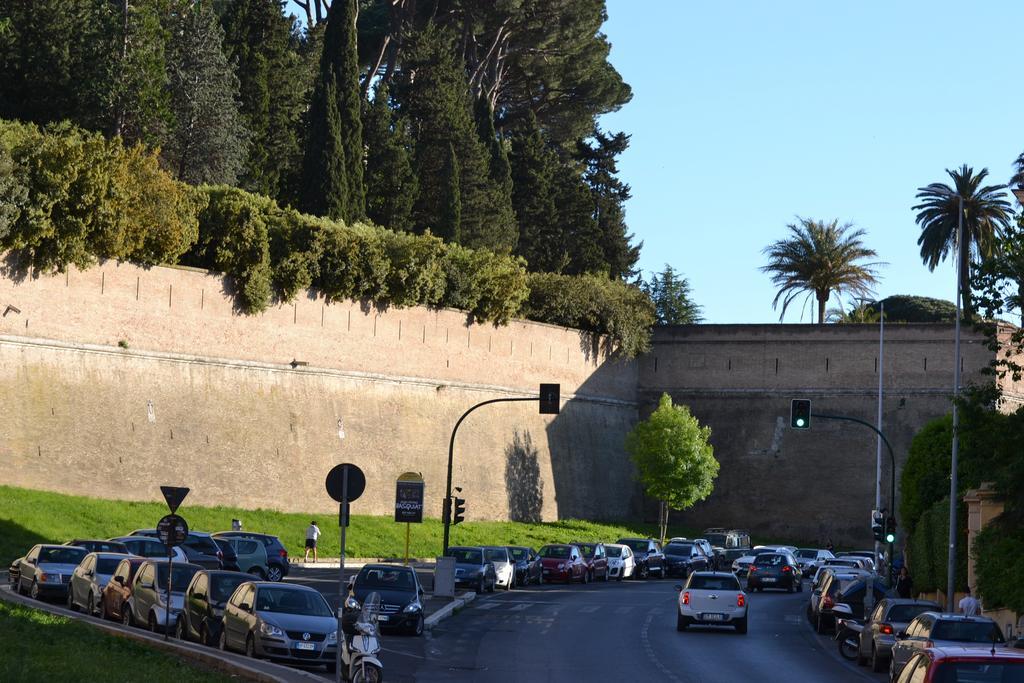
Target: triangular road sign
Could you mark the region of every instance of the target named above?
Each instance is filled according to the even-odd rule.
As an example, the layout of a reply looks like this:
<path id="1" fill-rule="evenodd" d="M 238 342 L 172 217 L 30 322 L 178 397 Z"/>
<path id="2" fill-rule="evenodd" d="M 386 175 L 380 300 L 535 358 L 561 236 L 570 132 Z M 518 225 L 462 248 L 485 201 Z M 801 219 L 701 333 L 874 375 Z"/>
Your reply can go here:
<path id="1" fill-rule="evenodd" d="M 175 513 L 179 506 L 190 491 L 191 489 L 184 487 L 160 486 L 160 489 L 167 503 L 171 513 Z"/>

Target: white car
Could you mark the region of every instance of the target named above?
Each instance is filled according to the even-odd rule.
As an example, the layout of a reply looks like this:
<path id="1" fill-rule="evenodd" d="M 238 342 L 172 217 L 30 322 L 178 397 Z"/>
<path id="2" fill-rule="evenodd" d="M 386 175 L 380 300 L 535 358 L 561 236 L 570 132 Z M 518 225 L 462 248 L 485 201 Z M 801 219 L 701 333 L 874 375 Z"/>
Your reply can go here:
<path id="1" fill-rule="evenodd" d="M 781 552 L 786 553 L 790 552 L 788 546 L 757 546 L 747 554 L 734 560 L 731 567 L 733 573 L 745 577 L 750 567 L 758 555 L 764 554 Z"/>
<path id="2" fill-rule="evenodd" d="M 805 578 L 811 578 L 819 566 L 826 560 L 835 558 L 832 552 L 824 549 L 803 548 L 799 548 L 795 556 L 799 566 Z"/>
<path id="3" fill-rule="evenodd" d="M 624 578 L 631 578 L 635 570 L 635 559 L 632 551 L 629 546 L 618 544 L 604 544 L 608 563 L 608 576 L 620 581 Z"/>
<path id="4" fill-rule="evenodd" d="M 742 589 L 738 579 L 733 574 L 722 572 L 692 572 L 685 586 L 675 586 L 679 592 L 677 616 L 677 631 L 685 631 L 690 625 L 732 626 L 739 634 L 746 634 L 748 625 L 748 607 L 746 594 Z"/>
<path id="5" fill-rule="evenodd" d="M 499 546 L 484 546 L 485 561 L 493 563 L 496 578 L 495 583 L 496 586 L 509 590 L 514 587 L 515 581 L 515 563 L 513 559 L 509 554 L 507 547 Z"/>

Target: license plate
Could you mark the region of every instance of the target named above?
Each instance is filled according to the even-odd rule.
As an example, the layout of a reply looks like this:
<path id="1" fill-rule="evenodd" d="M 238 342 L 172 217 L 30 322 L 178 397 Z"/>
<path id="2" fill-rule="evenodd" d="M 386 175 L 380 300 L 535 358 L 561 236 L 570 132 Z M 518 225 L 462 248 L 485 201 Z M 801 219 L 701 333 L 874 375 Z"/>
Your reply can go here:
<path id="1" fill-rule="evenodd" d="M 301 650 L 305 650 L 312 651 L 316 649 L 315 643 L 299 642 L 295 644 L 296 649 Z"/>
<path id="2" fill-rule="evenodd" d="M 772 583 L 776 582 L 776 579 L 771 577 L 766 577 L 761 580 L 765 583 Z"/>
<path id="3" fill-rule="evenodd" d="M 389 616 L 387 615 L 378 615 L 378 621 L 381 622 L 388 622 L 389 620 Z"/>
<path id="4" fill-rule="evenodd" d="M 702 613 L 702 620 L 707 621 L 724 621 L 724 615 L 719 613 Z"/>

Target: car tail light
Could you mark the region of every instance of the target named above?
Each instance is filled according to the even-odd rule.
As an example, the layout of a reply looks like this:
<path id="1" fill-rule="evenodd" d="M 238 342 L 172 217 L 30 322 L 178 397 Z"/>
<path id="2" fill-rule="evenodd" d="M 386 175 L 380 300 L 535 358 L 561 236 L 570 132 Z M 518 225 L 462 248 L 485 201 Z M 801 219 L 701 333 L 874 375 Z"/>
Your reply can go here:
<path id="1" fill-rule="evenodd" d="M 687 605 L 691 604 L 690 603 L 690 596 L 688 591 L 683 593 L 682 600 L 682 604 Z"/>
<path id="2" fill-rule="evenodd" d="M 745 606 L 745 597 L 742 593 L 737 595 L 737 607 L 741 607 Z"/>
<path id="3" fill-rule="evenodd" d="M 282 559 L 286 559 L 288 556 L 288 551 L 282 548 L 283 549 L 279 550 L 279 554 Z"/>
<path id="4" fill-rule="evenodd" d="M 826 595 L 823 599 L 821 604 L 822 608 L 829 609 L 833 608 L 834 604 L 835 604 L 832 598 Z"/>
<path id="5" fill-rule="evenodd" d="M 756 568 L 754 565 L 750 565 L 749 568 L 749 572 L 752 573 L 756 572 Z"/>
<path id="6" fill-rule="evenodd" d="M 788 566 L 784 566 L 782 570 L 785 573 L 789 573 L 793 570 L 792 569 L 791 567 L 787 565 Z"/>
<path id="7" fill-rule="evenodd" d="M 882 623 L 879 627 L 881 634 L 892 635 L 894 631 L 892 626 L 886 623 Z"/>

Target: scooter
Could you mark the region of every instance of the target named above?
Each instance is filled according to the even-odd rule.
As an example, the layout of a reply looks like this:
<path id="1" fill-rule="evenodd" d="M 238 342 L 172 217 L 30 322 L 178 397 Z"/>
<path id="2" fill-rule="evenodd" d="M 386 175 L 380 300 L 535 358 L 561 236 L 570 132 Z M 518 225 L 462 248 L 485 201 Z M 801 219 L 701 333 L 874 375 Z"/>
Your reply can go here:
<path id="1" fill-rule="evenodd" d="M 373 591 L 364 601 L 359 615 L 354 626 L 356 633 L 351 636 L 345 636 L 342 640 L 341 660 L 343 678 L 354 683 L 380 683 L 383 679 L 383 667 L 377 656 L 381 649 L 379 632 L 377 622 L 380 609 L 380 595 Z"/>
<path id="2" fill-rule="evenodd" d="M 840 655 L 846 659 L 853 661 L 857 660 L 860 644 L 860 635 L 863 629 L 863 623 L 853 618 L 853 612 L 847 604 L 839 603 L 834 606 L 832 610 L 836 618 L 836 633 L 833 639 L 837 641 Z"/>

